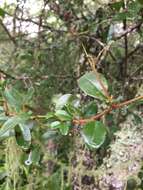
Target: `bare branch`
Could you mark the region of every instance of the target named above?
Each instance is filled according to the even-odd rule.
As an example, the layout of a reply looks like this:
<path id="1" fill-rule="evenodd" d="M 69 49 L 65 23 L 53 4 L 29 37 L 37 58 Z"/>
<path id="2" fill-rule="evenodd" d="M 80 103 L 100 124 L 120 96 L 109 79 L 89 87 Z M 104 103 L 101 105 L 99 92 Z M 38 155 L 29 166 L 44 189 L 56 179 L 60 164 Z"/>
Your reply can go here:
<path id="1" fill-rule="evenodd" d="M 16 44 L 15 38 L 11 35 L 9 31 L 5 25 L 0 18 L 0 23 L 3 28 L 11 41 L 12 41 L 15 46 Z"/>

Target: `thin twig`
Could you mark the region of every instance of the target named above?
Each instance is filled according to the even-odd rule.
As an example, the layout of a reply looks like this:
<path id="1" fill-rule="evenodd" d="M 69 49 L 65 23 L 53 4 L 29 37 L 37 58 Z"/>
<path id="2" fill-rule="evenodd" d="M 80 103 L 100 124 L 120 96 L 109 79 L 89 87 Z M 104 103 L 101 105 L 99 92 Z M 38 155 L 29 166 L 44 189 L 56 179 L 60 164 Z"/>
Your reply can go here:
<path id="1" fill-rule="evenodd" d="M 4 71 L 1 69 L 0 68 L 0 73 L 4 74 L 7 78 L 10 78 L 15 80 L 16 78 L 5 71 Z"/>
<path id="2" fill-rule="evenodd" d="M 137 24 L 127 28 L 123 33 L 115 38 L 114 39 L 114 40 L 118 40 L 125 36 L 126 35 L 130 33 L 131 33 L 137 29 L 139 29 L 141 26 L 143 22 L 143 21 L 138 22 Z"/>
<path id="3" fill-rule="evenodd" d="M 11 41 L 12 41 L 15 46 L 16 44 L 15 38 L 11 35 L 9 31 L 5 25 L 0 18 L 0 23 L 3 28 Z"/>
<path id="4" fill-rule="evenodd" d="M 105 49 L 103 48 L 99 54 L 96 58 L 96 62 L 92 56 L 89 56 L 83 44 L 82 44 L 85 54 L 92 69 L 96 76 L 98 81 L 102 88 L 104 93 L 108 99 L 110 103 L 111 99 L 111 98 L 105 86 L 101 80 L 98 72 L 97 72 L 95 67 L 99 60 L 100 54 L 104 52 Z"/>
<path id="5" fill-rule="evenodd" d="M 41 24 L 41 27 L 49 30 L 52 32 L 55 32 L 64 33 L 68 31 L 64 30 L 59 29 L 59 30 L 54 28 L 51 26 L 47 24 Z M 33 23 L 34 24 L 39 26 L 39 22 L 35 22 L 37 21 L 30 19 L 32 18 L 19 18 L 17 15 L 15 18 L 20 21 Z M 5 11 L 5 14 L 12 17 L 14 16 L 9 13 Z"/>
<path id="6" fill-rule="evenodd" d="M 124 36 L 125 51 L 125 57 L 124 61 L 123 65 L 124 63 L 123 70 L 123 78 L 124 84 L 125 84 L 127 73 L 128 58 L 128 37 L 126 33 Z M 127 28 L 127 22 L 126 17 L 123 21 L 123 28 L 125 32 Z M 124 11 L 126 11 L 127 7 L 126 2 L 127 4 L 126 0 L 124 0 Z"/>
<path id="7" fill-rule="evenodd" d="M 96 115 L 89 118 L 84 119 L 84 118 L 77 119 L 73 119 L 73 124 L 82 125 L 86 124 L 86 123 L 100 119 L 101 117 L 111 112 L 112 110 L 119 109 L 130 104 L 142 99 L 143 99 L 143 96 L 138 96 L 140 97 L 136 97 L 130 100 L 128 100 L 124 102 L 116 104 L 110 104 L 112 105 L 101 112 L 97 114 Z"/>

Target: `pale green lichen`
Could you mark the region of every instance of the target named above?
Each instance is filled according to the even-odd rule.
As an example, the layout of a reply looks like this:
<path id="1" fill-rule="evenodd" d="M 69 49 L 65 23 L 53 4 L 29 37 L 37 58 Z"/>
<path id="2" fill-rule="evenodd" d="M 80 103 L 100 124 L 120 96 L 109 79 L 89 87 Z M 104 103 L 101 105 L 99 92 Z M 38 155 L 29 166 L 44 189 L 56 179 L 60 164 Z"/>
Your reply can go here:
<path id="1" fill-rule="evenodd" d="M 103 190 L 108 190 L 111 188 L 115 190 L 125 190 L 129 179 L 133 178 L 136 182 L 136 186 L 137 185 L 141 182 L 140 181 L 137 176 L 142 166 L 143 152 L 143 125 L 139 124 L 141 125 L 136 126 L 134 125 L 132 120 L 132 116 L 128 116 L 127 121 L 121 124 L 120 125 L 121 130 L 119 131 L 115 134 L 116 138 L 116 139 L 111 145 L 109 151 L 109 158 L 106 157 L 103 162 L 103 164 L 99 169 L 101 173 L 102 170 L 102 174 L 100 175 L 99 188 Z"/>

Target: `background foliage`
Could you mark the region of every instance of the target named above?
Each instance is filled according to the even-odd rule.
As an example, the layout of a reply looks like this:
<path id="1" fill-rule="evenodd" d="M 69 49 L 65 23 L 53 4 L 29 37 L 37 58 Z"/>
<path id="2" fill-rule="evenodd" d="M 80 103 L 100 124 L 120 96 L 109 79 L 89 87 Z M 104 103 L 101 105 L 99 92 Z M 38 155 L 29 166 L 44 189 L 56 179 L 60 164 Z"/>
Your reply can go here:
<path id="1" fill-rule="evenodd" d="M 94 1 L 90 0 L 39 0 L 35 1 L 29 0 L 16 1 L 7 1 L 0 3 L 0 83 L 0 156 L 0 190 L 9 190 L 79 190 L 134 189 L 143 189 L 142 153 L 143 147 L 142 139 L 143 89 L 142 81 L 143 71 L 142 57 L 143 43 L 142 27 L 143 17 L 143 0 Z"/>

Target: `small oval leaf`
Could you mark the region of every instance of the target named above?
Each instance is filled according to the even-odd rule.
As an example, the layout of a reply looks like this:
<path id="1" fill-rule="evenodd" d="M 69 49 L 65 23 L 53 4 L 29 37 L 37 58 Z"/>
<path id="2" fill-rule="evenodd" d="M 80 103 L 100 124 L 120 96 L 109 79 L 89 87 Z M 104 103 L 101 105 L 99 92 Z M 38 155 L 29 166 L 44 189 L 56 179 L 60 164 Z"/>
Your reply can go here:
<path id="1" fill-rule="evenodd" d="M 93 116 L 93 115 L 97 114 L 98 108 L 95 102 L 92 102 L 86 106 L 84 110 L 84 115 L 87 117 Z"/>
<path id="2" fill-rule="evenodd" d="M 69 126 L 66 124 L 61 124 L 59 127 L 59 129 L 62 135 L 67 135 L 69 131 L 70 126 Z"/>
<path id="3" fill-rule="evenodd" d="M 104 91 L 98 79 L 97 78 L 97 77 L 93 71 L 89 72 L 84 75 L 78 80 L 78 84 L 81 90 L 83 91 L 88 95 L 95 98 L 99 98 L 99 99 L 103 100 L 107 99 L 105 93 L 104 95 Z M 101 80 L 103 84 L 106 89 L 108 88 L 108 85 L 106 79 L 102 76 L 104 75 L 99 74 L 100 78 L 100 80 Z"/>
<path id="4" fill-rule="evenodd" d="M 70 94 L 65 94 L 61 96 L 56 102 L 56 109 L 59 110 L 57 109 L 62 109 L 67 103 L 72 95 Z"/>
<path id="5" fill-rule="evenodd" d="M 72 118 L 73 117 L 66 112 L 67 111 L 61 110 L 57 110 L 55 113 L 55 115 L 59 120 L 64 121 L 70 121 Z"/>
<path id="6" fill-rule="evenodd" d="M 98 148 L 104 143 L 106 136 L 106 132 L 107 134 L 106 128 L 102 122 L 98 121 L 95 121 L 88 123 L 83 127 L 82 132 L 82 136 L 86 144 L 90 146 L 92 148 Z"/>

